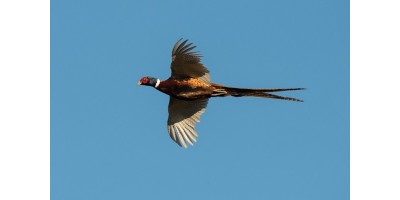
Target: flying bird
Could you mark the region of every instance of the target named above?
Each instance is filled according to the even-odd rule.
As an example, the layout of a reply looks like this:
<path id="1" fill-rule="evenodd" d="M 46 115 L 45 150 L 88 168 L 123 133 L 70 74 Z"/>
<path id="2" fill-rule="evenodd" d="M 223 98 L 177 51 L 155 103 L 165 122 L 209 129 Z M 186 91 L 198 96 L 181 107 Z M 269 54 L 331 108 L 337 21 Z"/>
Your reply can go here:
<path id="1" fill-rule="evenodd" d="M 205 111 L 209 98 L 214 97 L 227 97 L 225 96 L 242 97 L 247 96 L 277 99 L 301 102 L 303 101 L 295 98 L 279 96 L 271 93 L 284 91 L 301 90 L 305 88 L 288 88 L 266 89 L 255 89 L 230 87 L 210 82 L 209 70 L 201 63 L 201 59 L 202 55 L 197 51 L 193 51 L 196 47 L 192 43 L 188 43 L 188 40 L 182 41 L 181 39 L 177 41 L 172 50 L 171 75 L 167 80 L 162 80 L 148 76 L 141 78 L 137 85 L 141 85 L 150 86 L 170 96 L 168 111 L 169 114 L 167 124 L 169 135 L 179 146 L 187 148 L 187 143 L 191 145 L 195 142 L 198 135 L 195 129 L 196 123 L 200 121 L 200 117 Z"/>

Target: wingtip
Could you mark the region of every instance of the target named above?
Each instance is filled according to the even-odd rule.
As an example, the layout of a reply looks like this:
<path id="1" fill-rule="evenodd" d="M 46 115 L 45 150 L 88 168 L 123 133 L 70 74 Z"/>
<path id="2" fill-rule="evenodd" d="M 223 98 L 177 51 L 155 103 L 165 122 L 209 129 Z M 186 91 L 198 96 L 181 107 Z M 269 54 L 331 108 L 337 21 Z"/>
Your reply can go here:
<path id="1" fill-rule="evenodd" d="M 182 36 L 176 43 L 176 44 L 180 44 L 179 45 L 187 43 L 189 40 L 190 39 L 184 39 Z"/>

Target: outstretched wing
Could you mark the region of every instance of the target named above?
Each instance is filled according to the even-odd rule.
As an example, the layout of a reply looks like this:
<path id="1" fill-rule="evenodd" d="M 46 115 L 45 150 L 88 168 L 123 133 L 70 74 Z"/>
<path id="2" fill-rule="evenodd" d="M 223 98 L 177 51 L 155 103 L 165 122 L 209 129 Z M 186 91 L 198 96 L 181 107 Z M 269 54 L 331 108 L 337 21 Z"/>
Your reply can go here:
<path id="1" fill-rule="evenodd" d="M 192 45 L 192 43 L 186 44 L 188 40 L 183 41 L 183 43 L 181 39 L 177 41 L 172 50 L 171 76 L 171 77 L 175 79 L 190 78 L 198 78 L 203 81 L 208 83 L 210 79 L 209 74 L 209 70 L 201 63 L 201 59 L 202 55 L 196 51 L 192 51 L 197 47 Z"/>
<path id="2" fill-rule="evenodd" d="M 187 143 L 193 145 L 194 142 L 196 142 L 196 137 L 198 137 L 198 133 L 195 130 L 196 123 L 200 121 L 200 115 L 204 113 L 209 99 L 203 99 L 191 101 L 186 101 L 177 99 L 171 96 L 170 98 L 168 109 L 169 114 L 168 121 L 168 131 L 170 136 L 178 145 L 182 147 L 187 148 Z"/>

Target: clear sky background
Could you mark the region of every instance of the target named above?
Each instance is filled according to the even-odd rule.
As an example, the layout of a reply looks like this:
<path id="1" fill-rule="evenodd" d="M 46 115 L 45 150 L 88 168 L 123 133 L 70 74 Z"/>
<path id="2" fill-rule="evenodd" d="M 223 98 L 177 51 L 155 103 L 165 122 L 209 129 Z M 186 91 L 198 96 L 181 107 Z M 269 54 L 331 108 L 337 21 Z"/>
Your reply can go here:
<path id="1" fill-rule="evenodd" d="M 135 2 L 126 0 L 104 1 L 62 1 L 52 0 L 51 6 L 51 200 L 160 199 L 260 199 L 326 200 L 349 199 L 349 1 L 339 0 L 316 0 L 246 1 L 241 2 L 223 1 L 149 1 Z M 305 103 L 256 98 L 216 98 L 211 100 L 197 127 L 200 136 L 194 146 L 187 149 L 180 148 L 169 138 L 166 125 L 167 116 L 168 96 L 148 87 L 137 87 L 136 82 L 143 76 L 149 75 L 165 80 L 170 76 L 171 48 L 180 37 L 190 39 L 204 56 L 203 63 L 210 69 L 212 82 L 238 87 L 304 87 L 308 90 L 279 93 L 283 95 L 303 99 Z"/>

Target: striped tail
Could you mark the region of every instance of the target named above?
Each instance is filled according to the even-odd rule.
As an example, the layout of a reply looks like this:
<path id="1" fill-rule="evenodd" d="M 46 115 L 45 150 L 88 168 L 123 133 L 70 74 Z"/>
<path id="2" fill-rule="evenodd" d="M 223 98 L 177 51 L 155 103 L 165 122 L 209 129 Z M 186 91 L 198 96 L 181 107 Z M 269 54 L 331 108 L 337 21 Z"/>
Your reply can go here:
<path id="1" fill-rule="evenodd" d="M 269 98 L 285 100 L 300 102 L 304 101 L 299 99 L 289 97 L 285 97 L 272 94 L 268 93 L 271 92 L 277 92 L 288 91 L 299 90 L 303 90 L 306 88 L 288 88 L 268 89 L 259 89 L 239 88 L 230 87 L 214 84 L 216 85 L 212 85 L 216 88 L 213 92 L 212 96 L 214 97 L 218 97 L 231 96 L 236 97 L 249 96 L 256 97 Z"/>

